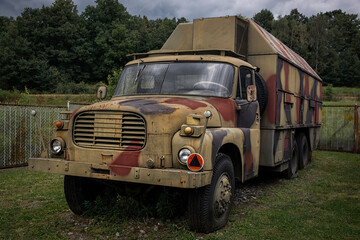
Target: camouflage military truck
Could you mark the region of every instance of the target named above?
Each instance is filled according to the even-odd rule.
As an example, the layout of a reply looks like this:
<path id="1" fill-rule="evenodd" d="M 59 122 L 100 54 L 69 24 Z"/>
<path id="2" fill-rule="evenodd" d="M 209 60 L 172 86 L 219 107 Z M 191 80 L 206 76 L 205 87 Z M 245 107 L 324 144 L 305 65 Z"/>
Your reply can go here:
<path id="1" fill-rule="evenodd" d="M 160 50 L 132 55 L 134 59 L 125 66 L 112 99 L 77 109 L 65 119 L 55 123 L 58 129 L 50 147 L 57 158 L 42 157 L 29 159 L 29 170 L 65 174 L 64 187 L 66 199 L 71 210 L 78 215 L 85 210 L 84 201 L 93 199 L 102 192 L 103 186 L 111 184 L 117 187 L 118 191 L 129 192 L 137 190 L 144 192 L 153 185 L 187 189 L 189 224 L 191 229 L 201 232 L 211 232 L 224 226 L 228 220 L 235 188 L 235 181 L 244 182 L 258 175 L 259 167 L 282 173 L 289 179 L 297 175 L 297 171 L 307 165 L 319 139 L 322 103 L 321 99 L 322 81 L 313 69 L 298 55 L 252 20 L 233 17 L 197 19 L 190 23 L 179 24 Z M 99 88 L 98 95 L 104 95 L 107 89 Z"/>

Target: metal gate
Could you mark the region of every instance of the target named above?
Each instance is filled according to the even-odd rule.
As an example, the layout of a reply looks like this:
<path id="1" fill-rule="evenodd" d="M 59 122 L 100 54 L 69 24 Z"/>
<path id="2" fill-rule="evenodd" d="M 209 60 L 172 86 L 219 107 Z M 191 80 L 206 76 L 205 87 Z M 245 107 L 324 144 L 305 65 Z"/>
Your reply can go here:
<path id="1" fill-rule="evenodd" d="M 359 141 L 358 137 L 359 133 L 359 114 L 357 105 L 346 105 L 330 106 L 324 105 L 322 111 L 322 120 L 321 133 L 320 140 L 318 148 L 324 150 L 341 151 L 352 152 L 359 153 Z"/>
<path id="2" fill-rule="evenodd" d="M 41 153 L 42 147 L 39 129 L 40 128 L 45 141 L 45 144 L 48 145 L 55 132 L 55 122 L 60 119 L 60 112 L 65 111 L 66 107 L 61 107 L 41 106 L 0 104 L 0 168 L 20 166 L 26 165 L 28 158 L 37 156 Z M 35 123 L 34 117 L 30 114 L 31 110 L 35 110 L 37 112 L 36 117 L 38 120 L 40 127 L 38 128 Z"/>

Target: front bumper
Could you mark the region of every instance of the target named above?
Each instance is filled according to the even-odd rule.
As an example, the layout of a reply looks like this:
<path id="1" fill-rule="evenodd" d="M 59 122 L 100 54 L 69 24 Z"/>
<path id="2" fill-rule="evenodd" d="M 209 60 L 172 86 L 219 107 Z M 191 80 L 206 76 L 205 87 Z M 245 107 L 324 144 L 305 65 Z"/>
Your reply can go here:
<path id="1" fill-rule="evenodd" d="M 212 175 L 212 171 L 194 172 L 185 170 L 173 169 L 153 169 L 138 167 L 134 167 L 120 166 L 123 168 L 127 168 L 129 173 L 125 176 L 122 176 L 112 173 L 106 164 L 97 164 L 71 161 L 67 161 L 63 159 L 43 158 L 29 158 L 29 171 L 54 173 L 59 174 L 78 176 L 91 178 L 104 179 L 129 182 L 164 186 L 184 188 L 197 188 L 205 186 L 211 183 Z"/>

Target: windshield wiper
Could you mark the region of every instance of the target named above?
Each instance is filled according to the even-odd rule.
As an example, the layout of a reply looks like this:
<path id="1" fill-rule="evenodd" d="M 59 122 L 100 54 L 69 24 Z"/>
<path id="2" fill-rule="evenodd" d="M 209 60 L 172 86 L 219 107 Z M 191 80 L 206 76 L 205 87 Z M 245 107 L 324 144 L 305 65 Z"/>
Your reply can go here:
<path id="1" fill-rule="evenodd" d="M 143 70 L 146 66 L 147 65 L 143 65 L 140 69 L 140 62 L 142 62 L 141 59 L 138 63 L 138 69 L 135 80 L 133 81 L 136 83 L 138 79 L 138 78 Z"/>

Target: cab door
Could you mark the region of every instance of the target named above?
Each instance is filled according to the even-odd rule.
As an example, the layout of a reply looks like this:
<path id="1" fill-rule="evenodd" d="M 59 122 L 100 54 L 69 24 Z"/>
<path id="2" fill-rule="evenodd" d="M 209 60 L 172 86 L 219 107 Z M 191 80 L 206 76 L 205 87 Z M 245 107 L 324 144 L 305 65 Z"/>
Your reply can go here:
<path id="1" fill-rule="evenodd" d="M 236 126 L 241 129 L 244 135 L 244 139 L 242 155 L 243 169 L 243 181 L 250 179 L 258 175 L 259 160 L 260 146 L 260 114 L 258 101 L 256 99 L 255 74 L 254 70 L 246 67 L 240 67 L 239 70 L 238 80 L 237 95 L 235 101 L 237 106 L 236 113 L 237 117 L 237 121 Z"/>

